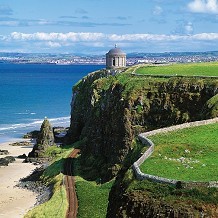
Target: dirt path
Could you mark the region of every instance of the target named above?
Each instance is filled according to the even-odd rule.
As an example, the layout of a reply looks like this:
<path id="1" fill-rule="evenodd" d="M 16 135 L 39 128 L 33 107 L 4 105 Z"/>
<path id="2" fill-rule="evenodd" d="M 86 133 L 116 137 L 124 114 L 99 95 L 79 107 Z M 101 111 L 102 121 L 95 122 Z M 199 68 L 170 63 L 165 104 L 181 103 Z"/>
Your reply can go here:
<path id="1" fill-rule="evenodd" d="M 80 151 L 79 149 L 74 149 L 66 160 L 64 168 L 65 174 L 65 183 L 67 195 L 69 205 L 68 208 L 66 215 L 66 218 L 76 218 L 77 216 L 78 206 L 78 202 L 75 187 L 75 179 L 73 175 L 72 174 L 72 164 L 73 160 L 77 155 Z"/>

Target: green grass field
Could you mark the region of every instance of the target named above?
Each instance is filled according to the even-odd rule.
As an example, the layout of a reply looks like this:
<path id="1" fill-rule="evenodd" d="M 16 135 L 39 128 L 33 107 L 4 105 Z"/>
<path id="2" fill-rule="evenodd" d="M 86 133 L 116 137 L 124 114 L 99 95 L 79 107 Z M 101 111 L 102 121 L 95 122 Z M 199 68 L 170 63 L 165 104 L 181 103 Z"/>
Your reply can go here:
<path id="1" fill-rule="evenodd" d="M 161 66 L 150 65 L 138 68 L 135 73 L 138 74 L 164 75 L 170 75 L 189 76 L 218 76 L 218 62 L 213 62 L 209 63 L 198 63 L 180 64 L 176 64 Z"/>
<path id="2" fill-rule="evenodd" d="M 78 197 L 79 205 L 78 217 L 83 218 L 91 218 L 89 217 L 96 218 L 102 218 L 106 217 L 109 193 L 113 183 L 113 181 L 100 185 L 98 185 L 93 181 L 89 181 L 85 180 L 80 177 L 76 177 L 76 189 Z"/>
<path id="3" fill-rule="evenodd" d="M 218 128 L 218 124 L 212 124 L 203 126 L 190 128 L 164 134 L 160 134 L 148 137 L 155 143 L 155 148 L 154 152 L 151 157 L 146 160 L 140 167 L 141 171 L 144 173 L 174 179 L 188 181 L 218 181 L 218 142 L 217 138 Z"/>

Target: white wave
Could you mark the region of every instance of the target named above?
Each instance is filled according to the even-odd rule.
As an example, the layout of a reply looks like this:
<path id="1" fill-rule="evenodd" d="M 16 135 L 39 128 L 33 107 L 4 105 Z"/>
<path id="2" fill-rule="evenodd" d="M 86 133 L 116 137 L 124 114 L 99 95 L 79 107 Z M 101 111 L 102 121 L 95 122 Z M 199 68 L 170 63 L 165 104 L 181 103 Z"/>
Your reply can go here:
<path id="1" fill-rule="evenodd" d="M 59 121 L 69 120 L 70 118 L 70 116 L 66 117 L 64 117 L 54 118 L 48 119 L 50 122 Z"/>
<path id="2" fill-rule="evenodd" d="M 25 128 L 32 127 L 36 127 L 34 128 L 40 127 L 40 126 L 42 123 L 44 119 L 39 119 L 41 120 L 35 120 L 34 122 L 26 123 L 13 124 L 5 125 L 0 125 L 0 131 L 3 131 L 12 130 Z M 69 124 L 70 122 L 70 117 L 58 117 L 60 118 L 55 118 L 47 119 L 50 121 L 52 125 Z"/>
<path id="3" fill-rule="evenodd" d="M 17 115 L 35 115 L 37 113 L 33 112 L 18 112 L 13 114 Z"/>

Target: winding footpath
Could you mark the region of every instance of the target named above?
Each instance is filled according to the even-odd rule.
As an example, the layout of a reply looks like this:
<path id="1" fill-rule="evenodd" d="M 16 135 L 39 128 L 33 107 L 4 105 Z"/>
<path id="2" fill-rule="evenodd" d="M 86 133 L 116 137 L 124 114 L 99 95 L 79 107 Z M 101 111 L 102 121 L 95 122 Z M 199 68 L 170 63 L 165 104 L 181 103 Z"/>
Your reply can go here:
<path id="1" fill-rule="evenodd" d="M 79 149 L 74 149 L 68 157 L 65 162 L 64 168 L 65 176 L 65 185 L 67 194 L 68 204 L 68 210 L 67 208 L 66 218 L 75 218 L 77 217 L 78 207 L 78 202 L 75 187 L 75 177 L 74 177 L 72 172 L 73 160 L 77 155 L 80 151 Z"/>

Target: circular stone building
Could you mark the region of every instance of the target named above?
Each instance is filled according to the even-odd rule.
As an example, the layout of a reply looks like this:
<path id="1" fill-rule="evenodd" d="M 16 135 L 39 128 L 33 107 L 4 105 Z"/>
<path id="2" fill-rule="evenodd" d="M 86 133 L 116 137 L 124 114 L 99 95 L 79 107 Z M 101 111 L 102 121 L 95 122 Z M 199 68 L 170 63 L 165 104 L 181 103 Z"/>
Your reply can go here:
<path id="1" fill-rule="evenodd" d="M 115 44 L 115 48 L 111 49 L 107 54 L 106 52 L 106 68 L 109 69 L 113 69 L 123 67 L 127 66 L 126 65 L 126 55 L 119 47 L 118 49 L 116 45 Z"/>

